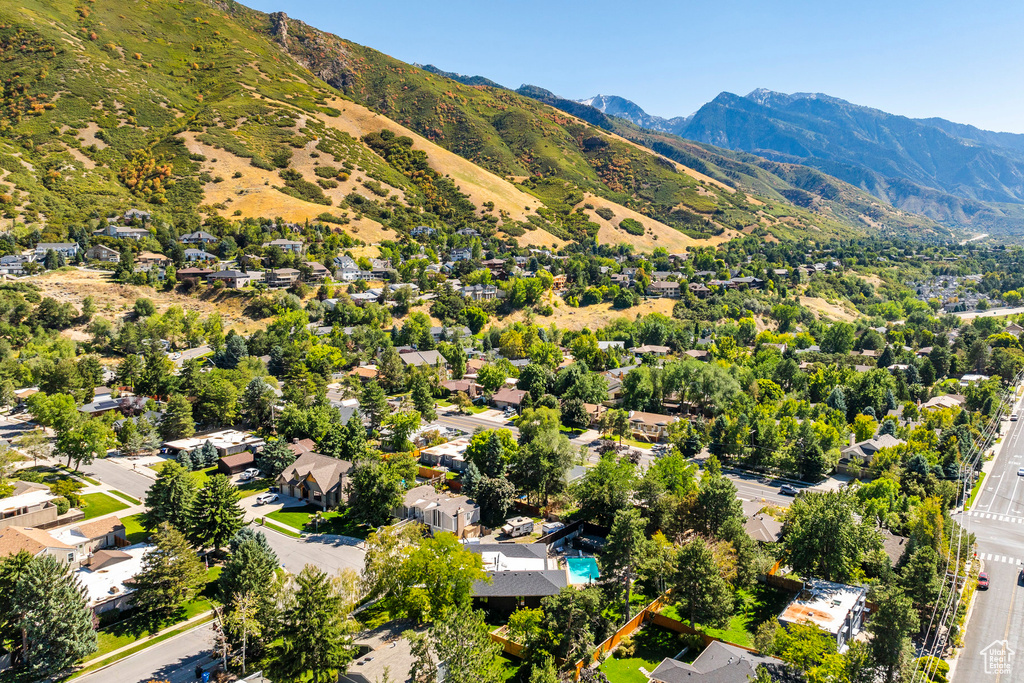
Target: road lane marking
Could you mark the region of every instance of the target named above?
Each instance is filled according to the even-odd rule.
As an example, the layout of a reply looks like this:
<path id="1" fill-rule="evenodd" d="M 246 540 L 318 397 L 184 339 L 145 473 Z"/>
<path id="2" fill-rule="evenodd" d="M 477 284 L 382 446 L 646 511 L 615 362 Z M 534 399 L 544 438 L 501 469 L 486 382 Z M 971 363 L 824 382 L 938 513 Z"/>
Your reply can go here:
<path id="1" fill-rule="evenodd" d="M 1011 619 L 1013 614 L 1013 607 L 1018 586 L 1018 582 L 1015 581 L 1014 584 L 1010 602 L 1003 636 L 1003 640 L 1006 641 L 1009 631 L 1011 623 Z M 1000 683 L 1002 676 L 999 672 L 996 677 L 996 683 Z"/>

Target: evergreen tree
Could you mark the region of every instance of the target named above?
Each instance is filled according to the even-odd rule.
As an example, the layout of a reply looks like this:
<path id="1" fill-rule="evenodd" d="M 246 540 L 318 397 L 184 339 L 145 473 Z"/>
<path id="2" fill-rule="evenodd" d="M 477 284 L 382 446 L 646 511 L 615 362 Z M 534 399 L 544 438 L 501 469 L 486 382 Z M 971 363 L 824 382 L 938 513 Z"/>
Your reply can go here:
<path id="1" fill-rule="evenodd" d="M 909 635 L 917 631 L 919 624 L 918 616 L 913 607 L 912 601 L 896 587 L 890 587 L 881 591 L 878 600 L 879 609 L 868 622 L 866 629 L 873 635 L 870 644 L 871 656 L 876 665 L 884 671 L 886 683 L 893 683 L 911 650 Z"/>
<path id="2" fill-rule="evenodd" d="M 385 391 L 389 394 L 399 393 L 405 389 L 405 369 L 397 351 L 393 347 L 389 346 L 381 353 L 378 364 L 379 371 L 378 375 Z"/>
<path id="3" fill-rule="evenodd" d="M 249 596 L 255 603 L 257 619 L 264 625 L 269 625 L 274 619 L 278 586 L 275 575 L 279 565 L 278 558 L 267 542 L 262 532 L 252 532 L 249 527 L 243 527 L 230 542 L 231 554 L 225 564 L 219 579 L 219 587 L 222 601 L 231 612 L 240 596 Z M 262 642 L 249 644 L 260 646 Z"/>
<path id="4" fill-rule="evenodd" d="M 190 437 L 195 433 L 195 424 L 193 420 L 192 404 L 183 394 L 172 394 L 168 401 L 166 410 L 159 426 L 160 435 L 166 442 Z"/>
<path id="5" fill-rule="evenodd" d="M 391 411 L 384 391 L 376 381 L 371 380 L 364 387 L 361 396 L 360 409 L 367 417 L 370 423 L 370 429 L 377 432 Z"/>
<path id="6" fill-rule="evenodd" d="M 411 396 L 412 401 L 415 408 L 421 415 L 422 419 L 428 422 L 436 419 L 435 401 L 430 389 L 429 380 L 421 373 L 417 373 L 413 385 Z"/>
<path id="7" fill-rule="evenodd" d="M 13 382 L 9 379 L 5 379 L 0 385 L 0 407 L 10 407 L 15 405 L 17 399 Z"/>
<path id="8" fill-rule="evenodd" d="M 194 470 L 193 462 L 192 451 L 185 449 L 180 449 L 175 456 L 175 461 L 182 467 L 190 471 Z"/>
<path id="9" fill-rule="evenodd" d="M 212 467 L 216 465 L 219 455 L 216 447 L 208 439 L 203 445 L 200 452 L 201 461 L 204 468 Z"/>
<path id="10" fill-rule="evenodd" d="M 270 676 L 275 680 L 306 680 L 315 683 L 334 683 L 355 655 L 347 631 L 345 605 L 334 584 L 325 572 L 308 564 L 295 578 L 282 617 L 279 632 L 282 639 L 272 649 L 269 670 Z"/>
<path id="11" fill-rule="evenodd" d="M 27 551 L 22 549 L 16 554 L 10 555 L 0 560 L 0 642 L 15 644 L 15 648 L 12 654 L 12 661 L 17 662 L 21 660 L 21 653 L 18 644 L 21 638 L 19 622 L 22 616 L 16 610 L 15 601 L 17 584 L 35 558 Z"/>
<path id="12" fill-rule="evenodd" d="M 155 482 L 151 485 L 146 497 L 146 503 L 149 509 L 143 513 L 142 522 L 144 528 L 150 531 L 157 529 L 162 523 L 168 523 L 180 531 L 187 531 L 191 521 L 193 505 L 198 492 L 196 481 L 191 475 L 189 470 L 174 462 L 168 462 L 159 473 Z"/>
<path id="13" fill-rule="evenodd" d="M 848 409 L 844 391 L 842 387 L 836 386 L 830 393 L 826 399 L 825 404 L 829 407 L 841 413 L 845 416 Z"/>
<path id="14" fill-rule="evenodd" d="M 243 419 L 253 428 L 262 431 L 267 432 L 273 429 L 274 406 L 277 401 L 277 397 L 271 386 L 261 377 L 255 377 L 249 383 L 243 393 L 240 403 L 240 412 Z"/>
<path id="15" fill-rule="evenodd" d="M 509 511 L 512 507 L 516 498 L 515 486 L 505 478 L 493 478 L 483 477 L 475 486 L 475 499 L 480 508 L 480 520 L 483 525 L 493 528 L 498 528 L 503 524 Z"/>
<path id="16" fill-rule="evenodd" d="M 154 547 L 143 556 L 142 569 L 131 581 L 135 591 L 132 597 L 133 604 L 150 623 L 155 626 L 178 614 L 184 604 L 193 599 L 205 585 L 206 575 L 202 563 L 183 535 L 176 529 L 165 522 L 160 525 L 153 537 Z"/>
<path id="17" fill-rule="evenodd" d="M 198 494 L 193 505 L 193 517 L 189 537 L 199 548 L 211 545 L 218 551 L 244 526 L 244 512 L 238 504 L 238 492 L 226 475 L 216 474 L 210 478 Z"/>
<path id="18" fill-rule="evenodd" d="M 275 478 L 296 460 L 296 456 L 283 439 L 270 440 L 255 457 L 255 464 L 263 477 Z"/>
<path id="19" fill-rule="evenodd" d="M 30 671 L 41 681 L 62 672 L 97 649 L 97 636 L 92 625 L 92 612 L 88 605 L 88 593 L 70 570 L 69 566 L 52 555 L 43 555 L 32 560 L 25 568 L 17 583 L 12 603 L 13 611 L 21 616 L 19 624 L 23 634 L 25 649 L 23 655 Z"/>
<path id="20" fill-rule="evenodd" d="M 474 462 L 470 462 L 462 476 L 462 492 L 469 497 L 474 497 L 478 486 L 483 476 Z"/>
<path id="21" fill-rule="evenodd" d="M 887 345 L 878 359 L 876 364 L 878 368 L 887 368 L 895 363 L 895 354 L 893 351 L 891 346 Z"/>
<path id="22" fill-rule="evenodd" d="M 674 593 L 680 613 L 686 616 L 691 626 L 695 627 L 699 624 L 712 627 L 722 627 L 733 613 L 733 595 L 728 585 L 722 577 L 711 550 L 702 538 L 696 537 L 680 549 L 675 583 L 677 588 Z"/>
<path id="23" fill-rule="evenodd" d="M 225 342 L 224 347 L 215 354 L 214 361 L 218 367 L 231 370 L 236 369 L 242 358 L 248 355 L 246 344 L 244 338 L 239 335 L 232 329 L 225 338 Z"/>

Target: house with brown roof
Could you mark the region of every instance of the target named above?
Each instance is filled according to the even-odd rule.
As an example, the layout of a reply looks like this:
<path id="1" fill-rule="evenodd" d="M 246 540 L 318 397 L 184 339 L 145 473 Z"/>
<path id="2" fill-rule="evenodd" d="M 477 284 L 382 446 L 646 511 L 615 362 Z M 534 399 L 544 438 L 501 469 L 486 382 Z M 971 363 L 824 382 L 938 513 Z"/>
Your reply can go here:
<path id="1" fill-rule="evenodd" d="M 284 470 L 277 478 L 277 482 L 282 492 L 293 497 L 303 499 L 311 504 L 320 506 L 325 509 L 338 506 L 346 502 L 348 485 L 353 469 L 352 462 L 329 457 L 310 451 L 306 451 L 299 455 L 295 462 Z"/>
<path id="2" fill-rule="evenodd" d="M 375 380 L 378 376 L 379 372 L 378 367 L 374 365 L 367 365 L 353 368 L 349 373 L 350 375 L 358 377 L 361 382 L 365 383 L 371 380 Z"/>
<path id="3" fill-rule="evenodd" d="M 430 484 L 414 487 L 406 492 L 403 502 L 395 511 L 395 515 L 402 519 L 412 520 L 426 525 L 433 533 L 442 532 L 449 532 L 460 538 L 466 537 L 471 527 L 479 523 L 480 508 L 474 501 L 466 496 L 449 496 L 443 493 L 438 493 Z"/>
<path id="4" fill-rule="evenodd" d="M 451 394 L 462 392 L 466 393 L 469 398 L 474 398 L 482 392 L 482 386 L 473 381 L 465 378 L 460 380 L 449 380 L 441 382 L 440 386 L 445 389 Z"/>
<path id="5" fill-rule="evenodd" d="M 172 263 L 171 259 L 161 254 L 150 252 L 142 252 L 135 259 L 136 265 L 141 266 L 158 266 L 163 267 L 171 264 Z"/>
<path id="6" fill-rule="evenodd" d="M 646 344 L 641 346 L 635 347 L 631 351 L 636 355 L 650 354 L 656 356 L 665 356 L 672 350 L 667 346 Z"/>
<path id="7" fill-rule="evenodd" d="M 51 536 L 62 543 L 74 547 L 82 559 L 100 550 L 108 548 L 116 548 L 128 545 L 126 538 L 126 528 L 117 516 L 111 516 L 88 521 L 75 526 L 67 527 L 51 532 Z"/>
<path id="8" fill-rule="evenodd" d="M 80 557 L 75 547 L 62 542 L 52 536 L 44 530 L 35 528 L 16 526 L 9 526 L 0 530 L 0 557 L 9 557 L 25 550 L 33 557 L 40 557 L 46 555 L 51 555 L 62 561 L 72 565 L 77 565 Z"/>
<path id="9" fill-rule="evenodd" d="M 680 286 L 678 282 L 664 280 L 653 282 L 648 286 L 647 290 L 648 296 L 655 297 L 679 298 L 680 294 Z"/>
<path id="10" fill-rule="evenodd" d="M 492 396 L 491 400 L 494 405 L 499 408 L 511 407 L 517 410 L 521 408 L 522 401 L 526 394 L 526 391 L 506 386 L 500 389 Z"/>
<path id="11" fill-rule="evenodd" d="M 11 526 L 32 527 L 47 527 L 56 525 L 58 521 L 58 510 L 53 501 L 57 498 L 45 484 L 19 481 L 14 484 L 13 494 L 0 500 L 0 529 Z"/>
<path id="12" fill-rule="evenodd" d="M 299 280 L 301 274 L 299 270 L 291 268 L 278 268 L 280 269 L 269 270 L 265 272 L 265 281 L 268 287 L 275 288 L 285 288 L 290 286 Z"/>
<path id="13" fill-rule="evenodd" d="M 237 474 L 255 466 L 255 454 L 249 451 L 245 451 L 219 458 L 217 462 L 217 469 L 218 473 L 230 476 Z"/>
<path id="14" fill-rule="evenodd" d="M 678 421 L 679 417 L 636 411 L 631 411 L 629 417 L 630 426 L 634 439 L 651 443 L 662 442 L 668 439 L 668 425 Z"/>

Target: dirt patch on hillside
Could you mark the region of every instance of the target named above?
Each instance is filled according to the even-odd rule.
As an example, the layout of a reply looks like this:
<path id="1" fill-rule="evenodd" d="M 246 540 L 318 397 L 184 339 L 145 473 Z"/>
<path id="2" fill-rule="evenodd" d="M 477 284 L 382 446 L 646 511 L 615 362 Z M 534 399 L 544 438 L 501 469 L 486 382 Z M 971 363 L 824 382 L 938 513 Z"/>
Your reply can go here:
<path id="1" fill-rule="evenodd" d="M 109 146 L 104 141 L 96 137 L 96 133 L 100 130 L 99 125 L 95 122 L 91 122 L 86 126 L 79 130 L 79 138 L 85 146 L 94 145 L 99 149 L 103 149 Z"/>
<path id="2" fill-rule="evenodd" d="M 197 311 L 203 318 L 217 312 L 222 316 L 225 331 L 232 327 L 239 332 L 250 332 L 265 325 L 243 315 L 243 309 L 249 300 L 239 291 L 223 290 L 217 293 L 207 290 L 195 296 L 185 296 L 172 292 L 157 291 L 150 287 L 123 285 L 112 281 L 110 273 L 74 269 L 49 272 L 23 279 L 40 286 L 42 296 L 53 298 L 62 303 L 70 303 L 79 311 L 85 296 L 92 296 L 97 310 L 96 317 L 102 317 L 115 322 L 129 314 L 137 298 L 143 297 L 151 299 L 160 313 L 176 303 L 186 311 Z M 81 331 L 70 330 L 64 335 L 74 339 L 80 339 L 76 334 Z"/>
<path id="3" fill-rule="evenodd" d="M 812 297 L 802 296 L 797 298 L 800 304 L 822 315 L 828 316 L 834 320 L 839 321 L 851 322 L 860 317 L 860 314 L 843 306 L 833 304 L 822 298 L 818 297 Z"/>
<path id="4" fill-rule="evenodd" d="M 567 305 L 557 295 L 552 295 L 552 301 L 559 304 L 551 316 L 534 315 L 534 322 L 541 326 L 546 326 L 553 322 L 561 329 L 577 331 L 585 329 L 594 330 L 608 325 L 618 319 L 625 317 L 631 320 L 652 313 L 660 313 L 670 317 L 676 300 L 667 298 L 644 300 L 637 306 L 624 310 L 613 309 L 611 303 L 604 303 L 578 308 L 572 308 Z M 505 323 L 525 320 L 526 313 L 521 310 L 502 320 Z"/>

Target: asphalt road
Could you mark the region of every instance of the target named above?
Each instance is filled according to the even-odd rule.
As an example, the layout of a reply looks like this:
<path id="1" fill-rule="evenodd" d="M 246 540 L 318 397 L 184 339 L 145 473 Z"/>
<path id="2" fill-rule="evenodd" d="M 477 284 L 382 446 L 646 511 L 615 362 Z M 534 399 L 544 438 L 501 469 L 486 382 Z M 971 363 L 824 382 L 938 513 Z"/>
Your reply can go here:
<path id="1" fill-rule="evenodd" d="M 100 481 L 143 501 L 154 479 L 144 475 L 135 473 L 120 465 L 105 459 L 95 459 L 91 464 L 82 466 L 80 470 L 83 474 Z"/>
<path id="2" fill-rule="evenodd" d="M 365 554 L 363 550 L 352 545 L 352 540 L 344 537 L 325 535 L 312 535 L 301 540 L 279 533 L 268 527 L 259 530 L 264 531 L 270 545 L 278 556 L 281 566 L 292 573 L 297 574 L 309 563 L 324 570 L 329 574 L 334 575 L 346 568 L 361 572 L 363 568 Z"/>
<path id="3" fill-rule="evenodd" d="M 1024 466 L 1024 422 L 1003 422 L 1004 445 L 990 474 L 986 478 L 973 510 L 956 517 L 977 538 L 977 552 L 990 581 L 990 590 L 977 592 L 967 628 L 964 646 L 953 675 L 956 683 L 992 682 L 1001 683 L 1021 680 L 1024 673 L 1024 586 L 1018 583 L 1018 573 L 1024 560 L 1024 477 L 1016 475 L 1018 468 Z M 1005 647 L 1021 655 L 1016 662 L 1010 661 L 1002 671 L 993 654 L 1004 650 L 1002 640 Z"/>
<path id="4" fill-rule="evenodd" d="M 211 624 L 207 623 L 184 633 L 156 644 L 105 669 L 82 676 L 75 680 L 85 683 L 104 683 L 115 681 L 122 683 L 140 683 L 152 680 L 168 681 L 170 683 L 184 683 L 188 681 L 195 681 L 195 668 L 198 663 L 208 661 L 208 656 L 214 645 L 214 636 Z"/>

